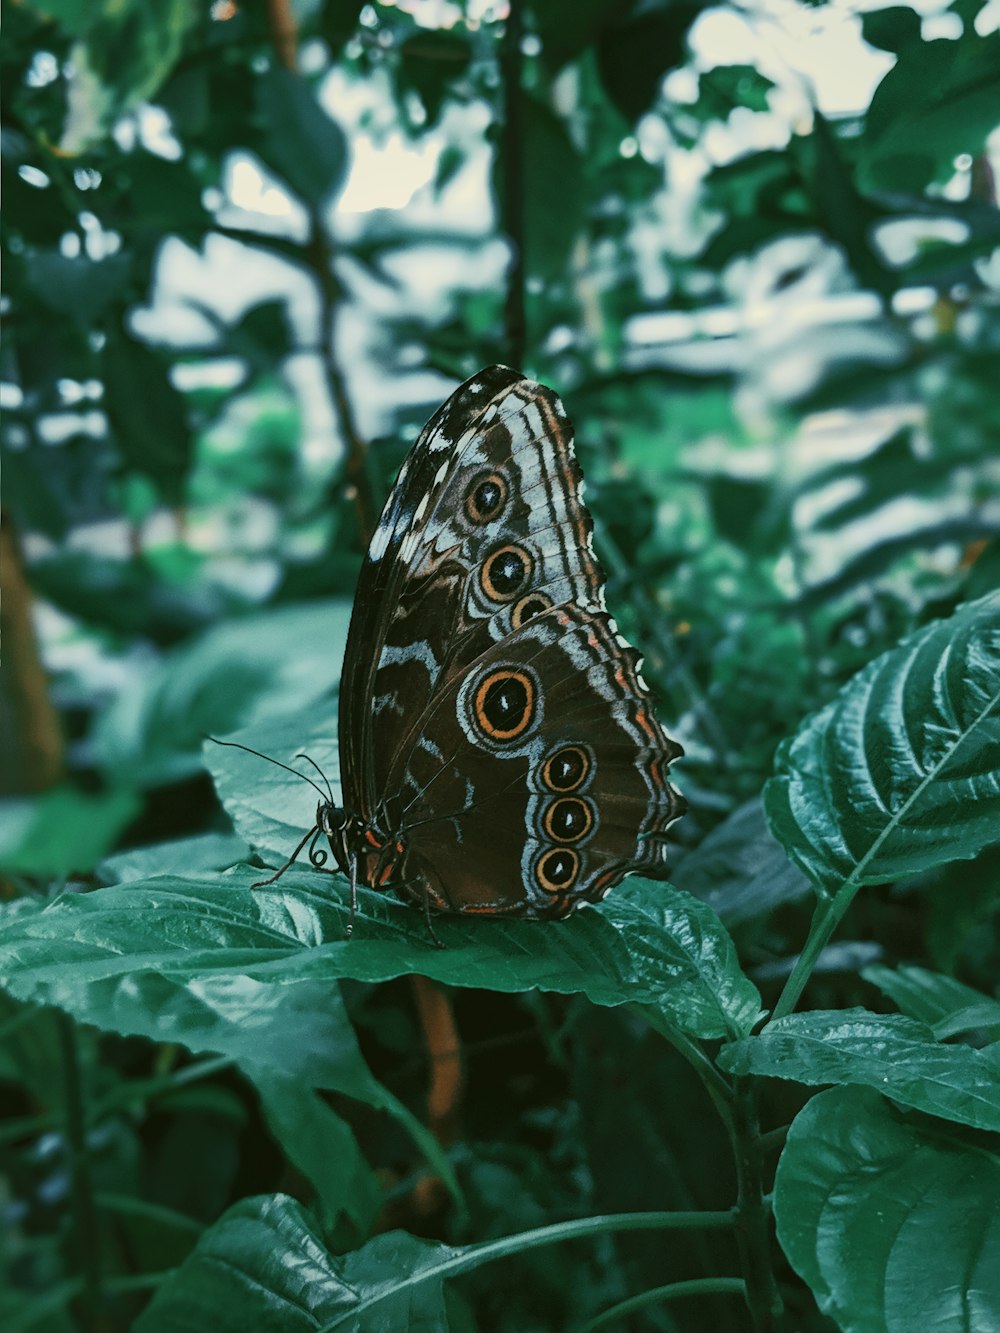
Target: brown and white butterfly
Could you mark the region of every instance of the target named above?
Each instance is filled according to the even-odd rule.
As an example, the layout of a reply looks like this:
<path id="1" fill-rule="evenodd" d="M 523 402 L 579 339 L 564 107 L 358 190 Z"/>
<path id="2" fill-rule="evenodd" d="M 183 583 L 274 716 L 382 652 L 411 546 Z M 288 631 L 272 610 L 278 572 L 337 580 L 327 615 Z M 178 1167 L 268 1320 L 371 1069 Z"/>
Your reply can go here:
<path id="1" fill-rule="evenodd" d="M 662 878 L 666 868 L 665 830 L 684 810 L 684 801 L 668 781 L 668 764 L 682 753 L 655 716 L 636 654 L 604 607 L 605 576 L 592 551 L 592 520 L 582 501 L 583 482 L 565 410 L 555 393 L 505 366 L 492 366 L 465 382 L 430 419 L 400 471 L 369 547 L 356 593 L 340 689 L 339 730 L 343 806 L 321 801 L 310 838 L 325 834 L 340 870 L 355 884 L 391 891 L 426 910 L 489 916 L 561 918 L 582 902 L 598 901 L 631 870 Z"/>

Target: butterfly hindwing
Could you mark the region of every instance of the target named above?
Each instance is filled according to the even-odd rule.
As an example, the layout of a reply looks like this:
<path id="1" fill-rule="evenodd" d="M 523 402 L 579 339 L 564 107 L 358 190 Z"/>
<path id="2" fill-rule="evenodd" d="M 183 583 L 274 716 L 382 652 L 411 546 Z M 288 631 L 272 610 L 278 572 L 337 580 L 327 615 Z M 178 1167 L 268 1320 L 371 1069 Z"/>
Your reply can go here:
<path id="1" fill-rule="evenodd" d="M 562 916 L 580 901 L 597 901 L 631 869 L 661 878 L 665 871 L 664 829 L 682 812 L 682 801 L 667 780 L 667 766 L 680 750 L 662 731 L 637 671 L 634 651 L 622 644 L 608 615 L 569 604 L 547 611 L 494 646 L 451 681 L 424 718 L 420 737 L 394 770 L 392 785 L 403 805 L 395 820 L 406 824 L 411 858 L 407 873 L 425 881 L 438 904 L 452 911 L 520 913 L 532 917 Z"/>

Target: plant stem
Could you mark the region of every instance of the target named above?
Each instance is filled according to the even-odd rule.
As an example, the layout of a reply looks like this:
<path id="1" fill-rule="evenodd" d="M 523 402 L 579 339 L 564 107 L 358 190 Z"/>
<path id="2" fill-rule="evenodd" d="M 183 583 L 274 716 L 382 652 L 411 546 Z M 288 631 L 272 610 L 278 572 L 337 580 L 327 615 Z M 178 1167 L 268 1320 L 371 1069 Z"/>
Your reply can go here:
<path id="1" fill-rule="evenodd" d="M 821 904 L 814 915 L 807 941 L 793 967 L 766 1026 L 787 1015 L 794 1009 L 809 979 L 819 957 L 850 905 L 860 886 L 849 880 L 832 898 Z"/>
<path id="2" fill-rule="evenodd" d="M 582 1326 L 578 1333 L 593 1333 L 612 1324 L 617 1325 L 628 1316 L 650 1305 L 678 1299 L 689 1296 L 719 1294 L 735 1294 L 746 1295 L 746 1284 L 740 1278 L 715 1277 L 674 1282 L 641 1293 L 606 1310 Z"/>
<path id="3" fill-rule="evenodd" d="M 511 0 L 500 59 L 500 69 L 503 92 L 503 117 L 499 145 L 499 163 L 501 183 L 501 229 L 507 236 L 511 251 L 508 269 L 504 320 L 507 357 L 512 366 L 520 368 L 523 364 L 526 350 L 525 267 L 524 131 L 522 73 L 523 0 Z"/>
<path id="4" fill-rule="evenodd" d="M 642 1212 L 602 1215 L 553 1224 L 455 1250 L 448 1250 L 438 1259 L 424 1267 L 412 1270 L 393 1283 L 377 1284 L 346 1310 L 333 1316 L 318 1329 L 317 1333 L 328 1333 L 349 1323 L 352 1328 L 376 1326 L 375 1321 L 365 1322 L 367 1313 L 388 1297 L 398 1299 L 403 1291 L 417 1287 L 427 1282 L 438 1282 L 503 1258 L 564 1241 L 624 1231 L 653 1230 L 731 1230 L 737 1220 L 736 1210 L 718 1212 Z"/>
<path id="5" fill-rule="evenodd" d="M 90 1165 L 86 1139 L 84 1097 L 75 1024 L 67 1014 L 59 1012 L 56 1025 L 64 1077 L 66 1134 L 71 1156 L 71 1191 L 74 1246 L 83 1283 L 80 1302 L 80 1326 L 84 1333 L 95 1333 L 101 1327 L 102 1295 L 98 1221 L 90 1170 Z"/>
<path id="6" fill-rule="evenodd" d="M 310 236 L 305 252 L 320 294 L 320 338 L 323 349 L 321 360 L 328 393 L 346 450 L 345 471 L 348 497 L 352 500 L 363 547 L 367 547 L 375 528 L 377 517 L 366 464 L 367 449 L 358 429 L 343 373 L 336 355 L 336 329 L 342 291 L 333 269 L 333 248 L 319 208 L 310 209 Z"/>
<path id="7" fill-rule="evenodd" d="M 733 1127 L 733 1144 L 738 1183 L 737 1220 L 736 1236 L 746 1285 L 746 1299 L 755 1333 L 778 1333 L 783 1324 L 783 1306 L 773 1273 L 769 1213 L 763 1186 L 759 1128 L 757 1118 L 755 1087 L 751 1080 L 743 1078 L 734 1081 Z"/>

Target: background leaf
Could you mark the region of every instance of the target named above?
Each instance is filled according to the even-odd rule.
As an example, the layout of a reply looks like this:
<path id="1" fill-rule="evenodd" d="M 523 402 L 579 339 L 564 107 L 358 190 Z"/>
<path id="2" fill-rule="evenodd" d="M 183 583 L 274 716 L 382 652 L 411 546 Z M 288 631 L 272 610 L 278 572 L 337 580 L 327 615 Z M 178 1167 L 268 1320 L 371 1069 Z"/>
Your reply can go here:
<path id="1" fill-rule="evenodd" d="M 343 649 L 351 608 L 340 600 L 286 607 L 223 624 L 165 657 L 138 685 L 120 695 L 101 720 L 96 739 L 101 761 L 109 772 L 126 773 L 135 784 L 163 782 L 189 775 L 200 767 L 200 751 L 206 734 L 229 731 L 242 723 L 279 716 L 297 707 L 313 706 L 318 712 L 333 714 L 334 704 L 319 702 L 330 692 L 332 681 L 331 663 Z"/>

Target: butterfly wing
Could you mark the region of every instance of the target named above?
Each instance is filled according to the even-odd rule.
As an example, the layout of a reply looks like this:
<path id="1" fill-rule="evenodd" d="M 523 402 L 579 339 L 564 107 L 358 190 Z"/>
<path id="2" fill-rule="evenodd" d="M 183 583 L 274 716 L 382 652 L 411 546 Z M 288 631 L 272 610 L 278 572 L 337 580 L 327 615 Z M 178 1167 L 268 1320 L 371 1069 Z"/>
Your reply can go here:
<path id="1" fill-rule="evenodd" d="M 405 876 L 443 910 L 561 917 L 582 901 L 598 901 L 631 870 L 662 878 L 666 871 L 665 829 L 684 811 L 683 800 L 667 780 L 668 765 L 682 750 L 663 733 L 638 670 L 636 653 L 620 639 L 608 614 L 569 603 L 545 612 L 492 647 L 449 682 L 424 717 L 417 743 L 400 758 L 392 783 L 404 804 L 396 814 L 409 850 Z"/>
<path id="2" fill-rule="evenodd" d="M 420 902 L 429 896 L 443 910 L 561 916 L 580 901 L 598 899 L 631 869 L 662 876 L 665 866 L 664 829 L 684 808 L 667 779 L 668 763 L 681 752 L 657 722 L 639 673 L 638 660 L 604 609 L 604 576 L 591 547 L 592 522 L 582 502 L 583 477 L 574 456 L 571 427 L 556 394 L 504 367 L 493 367 L 468 380 L 433 417 L 414 446 L 385 507 L 359 582 L 341 687 L 341 745 L 346 805 L 404 839 L 409 851 L 393 882 Z"/>
<path id="3" fill-rule="evenodd" d="M 604 578 L 590 547 L 591 519 L 579 500 L 582 478 L 573 450 L 571 426 L 556 395 L 509 368 L 495 365 L 464 383 L 428 422 L 403 466 L 378 523 L 359 580 L 342 677 L 340 703 L 341 761 L 346 805 L 369 819 L 389 784 L 389 766 L 435 694 L 456 671 L 533 614 L 560 602 L 575 600 L 602 605 Z"/>

